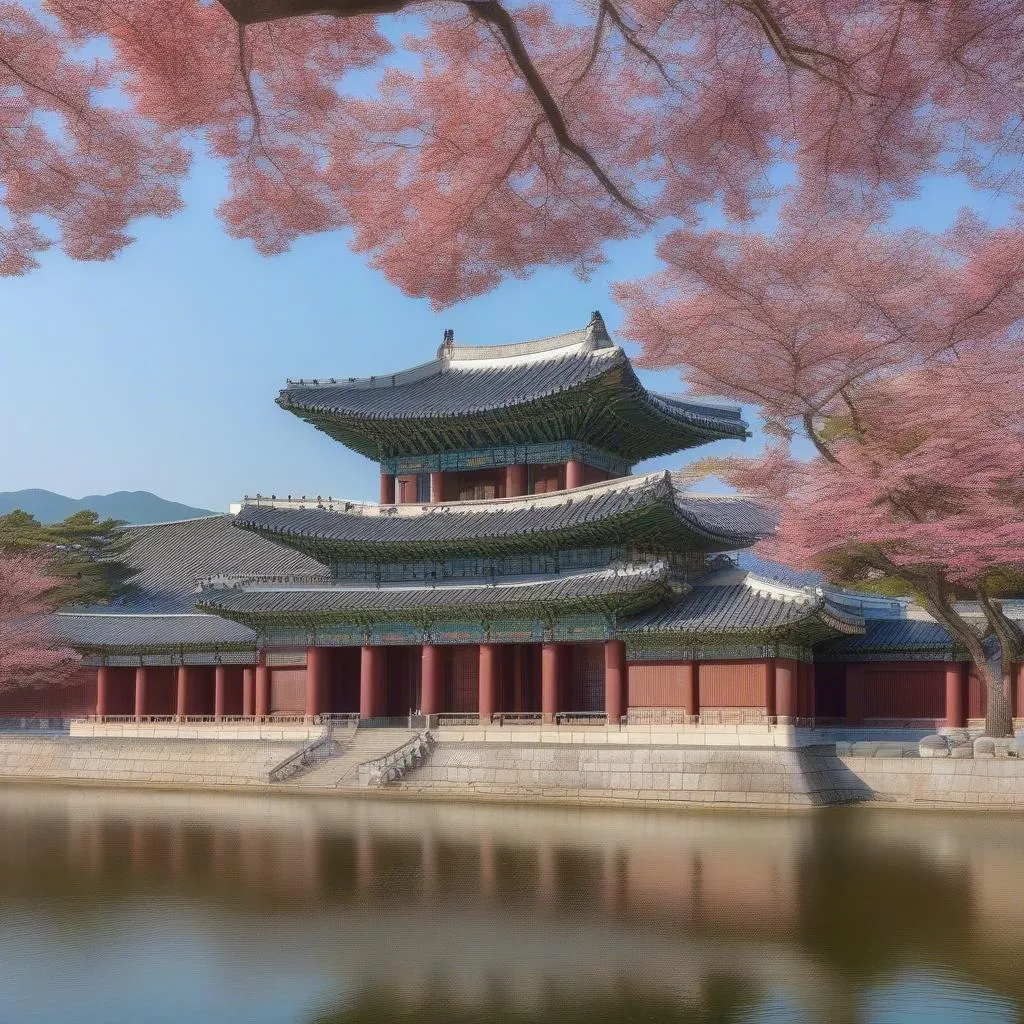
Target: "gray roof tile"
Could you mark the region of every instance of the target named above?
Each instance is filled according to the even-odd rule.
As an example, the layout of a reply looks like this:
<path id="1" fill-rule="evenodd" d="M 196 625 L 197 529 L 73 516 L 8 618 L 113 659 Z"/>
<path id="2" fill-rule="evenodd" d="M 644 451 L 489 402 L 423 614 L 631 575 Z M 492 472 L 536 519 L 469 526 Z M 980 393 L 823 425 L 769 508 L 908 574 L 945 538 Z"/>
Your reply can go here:
<path id="1" fill-rule="evenodd" d="M 462 609 L 470 610 L 525 607 L 538 603 L 558 605 L 610 598 L 628 599 L 667 588 L 667 567 L 661 562 L 593 572 L 493 584 L 420 586 L 383 586 L 375 588 L 344 586 L 284 586 L 266 587 L 241 585 L 205 588 L 200 599 L 202 606 L 220 614 L 258 617 L 297 614 L 349 615 L 355 613 L 396 614 L 425 609 L 439 610 Z"/>
<path id="2" fill-rule="evenodd" d="M 583 538 L 598 536 L 605 544 L 609 535 L 621 542 L 642 543 L 645 534 L 636 514 L 660 506 L 666 514 L 656 518 L 654 526 L 662 543 L 673 517 L 677 549 L 706 548 L 725 551 L 748 545 L 772 531 L 774 519 L 750 498 L 731 495 L 693 495 L 679 489 L 668 472 L 596 484 L 570 491 L 486 502 L 404 506 L 391 511 L 340 501 L 307 508 L 298 503 L 246 503 L 236 520 L 236 526 L 306 550 L 380 559 L 401 561 L 412 549 L 431 550 L 443 554 L 446 548 L 462 552 L 469 543 L 509 551 L 535 550 L 539 547 L 573 546 L 573 535 Z M 628 536 L 616 532 L 616 521 L 634 522 Z"/>

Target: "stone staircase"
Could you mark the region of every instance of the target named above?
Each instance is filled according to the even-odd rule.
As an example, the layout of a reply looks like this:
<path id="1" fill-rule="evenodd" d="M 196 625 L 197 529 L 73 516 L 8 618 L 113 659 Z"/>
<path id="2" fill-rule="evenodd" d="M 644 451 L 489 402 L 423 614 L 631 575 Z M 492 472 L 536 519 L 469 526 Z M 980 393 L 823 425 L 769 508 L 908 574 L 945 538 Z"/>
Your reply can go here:
<path id="1" fill-rule="evenodd" d="M 382 757 L 404 746 L 418 736 L 417 731 L 402 729 L 356 729 L 355 735 L 340 753 L 313 767 L 300 776 L 277 784 L 277 789 L 356 789 L 360 787 L 359 765 Z"/>

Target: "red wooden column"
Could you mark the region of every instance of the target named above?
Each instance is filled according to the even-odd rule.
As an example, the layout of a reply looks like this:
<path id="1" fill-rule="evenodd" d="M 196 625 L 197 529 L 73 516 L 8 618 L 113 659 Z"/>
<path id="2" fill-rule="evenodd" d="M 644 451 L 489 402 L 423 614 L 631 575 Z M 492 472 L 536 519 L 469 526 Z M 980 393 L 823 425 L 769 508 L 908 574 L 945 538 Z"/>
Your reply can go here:
<path id="1" fill-rule="evenodd" d="M 493 716 L 498 710 L 498 658 L 499 650 L 497 645 L 490 643 L 479 644 L 479 671 L 478 675 L 479 695 L 479 720 L 481 725 L 490 725 Z"/>
<path id="2" fill-rule="evenodd" d="M 605 676 L 605 708 L 609 725 L 618 724 L 623 714 L 625 714 L 627 679 L 626 653 L 624 641 L 615 639 L 605 641 L 604 652 Z"/>
<path id="3" fill-rule="evenodd" d="M 187 666 L 183 665 L 178 665 L 177 672 L 176 716 L 179 720 L 187 714 L 187 706 L 189 675 Z"/>
<path id="4" fill-rule="evenodd" d="M 327 687 L 327 661 L 328 651 L 324 648 L 313 646 L 307 649 L 306 674 L 305 707 L 304 713 L 306 718 L 312 718 L 320 714 L 324 695 Z"/>
<path id="5" fill-rule="evenodd" d="M 847 665 L 845 675 L 846 719 L 846 726 L 861 725 L 863 721 L 863 706 L 864 688 L 866 675 L 864 665 Z"/>
<path id="6" fill-rule="evenodd" d="M 559 660 L 561 644 L 553 643 L 543 643 L 541 651 L 541 700 L 543 721 L 549 723 L 554 721 L 555 716 L 559 709 L 558 704 Z"/>
<path id="7" fill-rule="evenodd" d="M 765 662 L 766 668 L 765 707 L 765 716 L 770 719 L 775 717 L 777 713 L 776 670 L 776 663 L 775 659 L 769 659 Z"/>
<path id="8" fill-rule="evenodd" d="M 256 671 L 255 666 L 246 665 L 243 669 L 242 704 L 242 716 L 251 716 L 255 714 L 255 677 Z"/>
<path id="9" fill-rule="evenodd" d="M 135 674 L 134 713 L 136 722 L 141 721 L 145 713 L 147 674 L 145 666 L 140 665 L 136 667 Z"/>
<path id="10" fill-rule="evenodd" d="M 430 503 L 439 503 L 444 501 L 444 472 L 432 472 L 430 475 Z"/>
<path id="11" fill-rule="evenodd" d="M 380 476 L 380 504 L 386 504 L 390 505 L 395 503 L 395 479 L 394 475 L 382 472 Z"/>
<path id="12" fill-rule="evenodd" d="M 967 674 L 965 665 L 957 662 L 948 662 L 945 667 L 945 719 L 947 727 L 954 728 L 965 728 L 967 724 Z"/>
<path id="13" fill-rule="evenodd" d="M 572 489 L 582 486 L 584 482 L 584 464 L 578 460 L 571 460 L 566 463 L 566 489 Z"/>
<path id="14" fill-rule="evenodd" d="M 804 674 L 804 696 L 801 709 L 801 716 L 810 719 L 814 719 L 816 715 L 816 668 L 814 662 L 801 663 L 801 669 Z"/>
<path id="15" fill-rule="evenodd" d="M 109 667 L 105 665 L 100 665 L 97 670 L 97 685 L 96 714 L 98 718 L 102 719 L 106 717 L 109 704 L 109 696 L 111 677 L 111 671 Z"/>
<path id="16" fill-rule="evenodd" d="M 361 649 L 360 682 L 360 717 L 366 719 L 381 717 L 385 714 L 386 708 L 385 693 L 382 666 L 382 649 L 371 645 L 364 645 Z"/>
<path id="17" fill-rule="evenodd" d="M 506 476 L 505 497 L 511 497 L 525 496 L 527 492 L 527 467 L 524 465 L 508 465 L 506 468 Z"/>
<path id="18" fill-rule="evenodd" d="M 444 651 L 440 646 L 426 643 L 422 646 L 421 689 L 421 713 L 426 716 L 440 714 L 443 710 L 444 678 Z"/>
<path id="19" fill-rule="evenodd" d="M 700 712 L 699 689 L 699 662 L 689 661 L 680 666 L 681 695 L 682 703 L 688 715 L 697 716 Z"/>
<path id="20" fill-rule="evenodd" d="M 259 718 L 270 716 L 270 674 L 266 659 L 266 652 L 261 650 L 255 673 L 255 700 L 254 715 Z"/>
<path id="21" fill-rule="evenodd" d="M 790 659 L 774 659 L 775 702 L 777 721 L 781 724 L 793 724 L 798 716 L 798 664 Z"/>
<path id="22" fill-rule="evenodd" d="M 227 667 L 222 664 L 215 665 L 214 684 L 214 717 L 216 721 L 220 721 L 224 716 L 227 671 Z"/>

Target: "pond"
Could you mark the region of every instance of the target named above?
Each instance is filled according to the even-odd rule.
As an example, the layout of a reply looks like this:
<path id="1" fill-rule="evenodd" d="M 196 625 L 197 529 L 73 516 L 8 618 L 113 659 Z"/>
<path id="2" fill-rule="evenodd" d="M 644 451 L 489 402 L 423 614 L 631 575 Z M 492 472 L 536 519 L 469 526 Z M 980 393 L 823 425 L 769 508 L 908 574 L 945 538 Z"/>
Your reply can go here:
<path id="1" fill-rule="evenodd" d="M 5 785 L 0 790 L 0 1021 L 21 1022 L 299 1022 L 303 1024 L 601 1022 L 815 1022 L 897 1024 L 1019 1021 L 1024 1002 L 1024 819 L 1014 816 L 931 814 L 846 808 L 800 815 L 705 814 L 315 798 L 160 793 Z"/>

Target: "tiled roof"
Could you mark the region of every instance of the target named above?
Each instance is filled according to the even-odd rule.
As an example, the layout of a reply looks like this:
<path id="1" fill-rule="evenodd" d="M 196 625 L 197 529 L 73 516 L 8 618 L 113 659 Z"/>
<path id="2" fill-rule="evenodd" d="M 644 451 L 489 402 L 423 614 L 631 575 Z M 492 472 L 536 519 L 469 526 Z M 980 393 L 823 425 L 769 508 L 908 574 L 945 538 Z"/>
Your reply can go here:
<path id="1" fill-rule="evenodd" d="M 377 506 L 338 501 L 307 508 L 300 503 L 251 503 L 243 506 L 235 525 L 324 558 L 328 556 L 391 560 L 468 553 L 472 550 L 514 552 L 563 547 L 653 542 L 664 550 L 728 550 L 752 543 L 772 530 L 773 521 L 763 508 L 747 497 L 732 495 L 694 495 L 678 489 L 669 472 L 609 481 L 567 491 L 509 499 L 429 505 Z"/>
<path id="2" fill-rule="evenodd" d="M 678 598 L 664 602 L 622 624 L 624 630 L 631 633 L 664 633 L 694 636 L 734 635 L 747 633 L 781 634 L 799 625 L 816 624 L 823 633 L 857 633 L 863 629 L 863 619 L 833 605 L 825 597 L 796 589 L 780 589 L 769 581 L 762 581 L 741 572 L 727 570 L 697 582 L 693 589 Z"/>
<path id="3" fill-rule="evenodd" d="M 264 539 L 233 529 L 233 516 L 221 515 L 168 523 L 127 527 L 125 533 L 132 541 L 125 560 L 137 570 L 129 581 L 131 590 L 120 604 L 124 608 L 139 611 L 184 611 L 192 608 L 198 581 L 212 576 L 313 574 L 326 572 L 324 565 L 307 556 Z"/>
<path id="4" fill-rule="evenodd" d="M 907 652 L 920 655 L 928 653 L 940 659 L 953 657 L 954 644 L 945 629 L 936 622 L 908 619 L 867 620 L 864 635 L 846 637 L 828 643 L 821 651 L 822 660 L 855 660 L 859 657 L 870 654 Z"/>
<path id="5" fill-rule="evenodd" d="M 738 553 L 738 563 L 740 567 L 762 578 L 789 585 L 812 588 L 826 584 L 825 578 L 821 572 L 806 570 L 799 570 L 764 558 L 752 551 L 746 550 Z"/>
<path id="6" fill-rule="evenodd" d="M 343 586 L 255 586 L 205 587 L 200 599 L 201 606 L 219 614 L 251 620 L 312 616 L 347 618 L 364 614 L 385 616 L 427 611 L 439 613 L 451 612 L 496 613 L 502 610 L 526 609 L 541 604 L 553 607 L 597 606 L 636 607 L 653 601 L 667 590 L 667 567 L 661 562 L 523 581 L 466 585 L 353 587 Z"/>
<path id="7" fill-rule="evenodd" d="M 142 650 L 167 648 L 240 647 L 257 647 L 257 634 L 247 626 L 212 615 L 199 613 L 169 614 L 134 614 L 122 613 L 58 614 L 55 618 L 55 633 L 64 644 L 83 649 L 119 649 Z"/>
<path id="8" fill-rule="evenodd" d="M 462 450 L 539 440 L 574 440 L 592 443 L 635 461 L 718 438 L 748 436 L 739 409 L 654 394 L 642 386 L 624 352 L 609 341 L 602 322 L 597 332 L 594 321 L 587 329 L 560 336 L 551 344 L 451 350 L 430 363 L 399 373 L 371 378 L 289 381 L 278 397 L 278 403 L 369 458 L 421 455 L 436 450 Z M 594 415 L 594 402 L 604 405 L 604 415 Z M 637 429 L 622 429 L 627 420 Z"/>
<path id="9" fill-rule="evenodd" d="M 130 580 L 131 591 L 114 604 L 68 610 L 55 616 L 55 633 L 70 646 L 136 649 L 165 647 L 244 646 L 254 643 L 255 634 L 245 626 L 195 611 L 198 580 L 212 576 L 326 574 L 324 566 L 305 555 L 233 528 L 230 514 L 167 523 L 128 527 L 125 532 L 132 541 L 125 560 L 137 570 Z"/>

